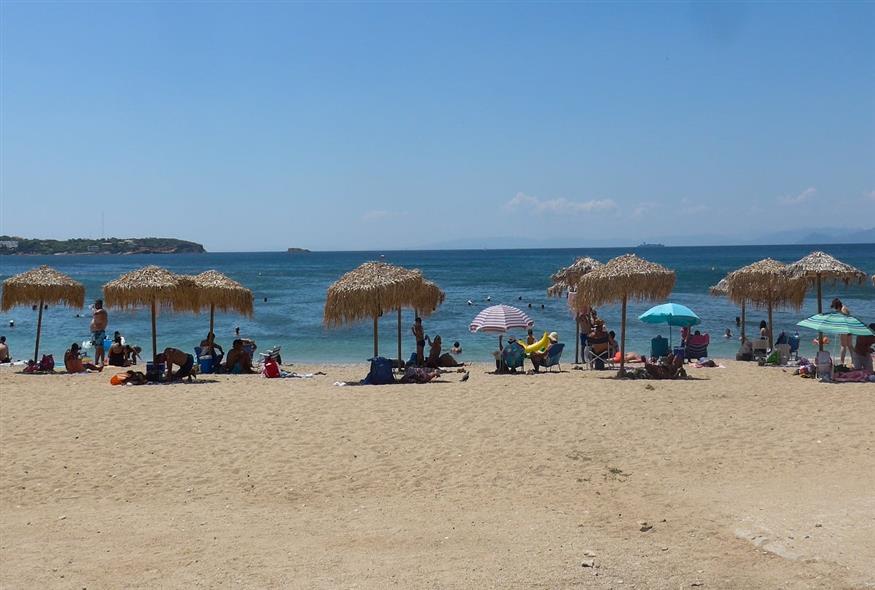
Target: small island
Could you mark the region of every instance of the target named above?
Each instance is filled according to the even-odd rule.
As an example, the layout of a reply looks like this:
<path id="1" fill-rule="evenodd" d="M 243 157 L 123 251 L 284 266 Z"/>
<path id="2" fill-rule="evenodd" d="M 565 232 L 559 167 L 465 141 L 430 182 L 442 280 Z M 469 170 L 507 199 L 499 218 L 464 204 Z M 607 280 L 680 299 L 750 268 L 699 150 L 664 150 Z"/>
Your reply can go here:
<path id="1" fill-rule="evenodd" d="M 0 255 L 86 255 L 113 254 L 117 255 L 152 254 L 205 253 L 206 251 L 201 244 L 172 238 L 120 238 L 55 240 L 51 239 L 31 239 L 5 235 L 0 237 Z"/>
<path id="2" fill-rule="evenodd" d="M 294 248 L 291 247 L 287 249 L 287 253 L 290 254 L 297 254 L 310 253 L 311 251 L 307 249 L 303 248 L 298 248 L 296 247 Z"/>

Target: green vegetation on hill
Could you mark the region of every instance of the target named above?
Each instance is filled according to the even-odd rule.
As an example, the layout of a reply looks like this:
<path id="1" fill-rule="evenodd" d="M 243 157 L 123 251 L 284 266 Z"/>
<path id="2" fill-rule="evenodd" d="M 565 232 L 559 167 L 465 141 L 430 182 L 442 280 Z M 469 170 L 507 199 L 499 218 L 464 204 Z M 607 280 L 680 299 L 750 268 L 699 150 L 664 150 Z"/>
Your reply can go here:
<path id="1" fill-rule="evenodd" d="M 127 239 L 119 238 L 54 240 L 50 239 L 29 239 L 11 236 L 0 236 L 0 255 L 20 254 L 27 255 L 82 254 L 130 254 L 153 253 L 201 253 L 206 252 L 202 245 L 192 242 L 170 238 L 137 238 Z"/>

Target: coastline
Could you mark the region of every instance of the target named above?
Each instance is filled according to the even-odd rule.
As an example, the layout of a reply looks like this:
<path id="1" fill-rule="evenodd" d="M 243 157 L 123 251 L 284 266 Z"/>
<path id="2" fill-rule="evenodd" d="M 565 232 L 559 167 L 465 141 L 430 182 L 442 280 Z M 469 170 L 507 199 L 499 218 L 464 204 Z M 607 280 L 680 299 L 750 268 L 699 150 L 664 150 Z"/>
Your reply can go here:
<path id="1" fill-rule="evenodd" d="M 826 385 L 779 370 L 721 360 L 726 369 L 690 369 L 691 379 L 679 381 L 616 381 L 610 372 L 571 371 L 515 376 L 490 375 L 486 364 L 472 365 L 466 383 L 457 372 L 428 385 L 336 387 L 333 382 L 363 378 L 367 363 L 294 365 L 293 371 L 328 373 L 309 379 L 264 379 L 259 376 L 204 376 L 193 384 L 115 388 L 107 383 L 112 374 L 28 376 L 0 368 L 0 443 L 3 449 L 0 536 L 17 541 L 0 545 L 0 586 L 59 588 L 107 586 L 272 587 L 533 587 L 645 588 L 854 587 L 875 583 L 875 569 L 866 556 L 875 553 L 875 522 L 859 516 L 872 513 L 873 434 L 869 420 L 875 408 L 870 384 Z"/>

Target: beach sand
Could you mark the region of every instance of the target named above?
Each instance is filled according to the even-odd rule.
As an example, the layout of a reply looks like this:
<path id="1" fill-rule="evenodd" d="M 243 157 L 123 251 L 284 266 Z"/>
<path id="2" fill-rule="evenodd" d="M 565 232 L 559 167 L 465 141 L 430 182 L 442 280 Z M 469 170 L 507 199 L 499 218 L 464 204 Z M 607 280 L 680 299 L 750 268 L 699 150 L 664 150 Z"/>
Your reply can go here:
<path id="1" fill-rule="evenodd" d="M 607 372 L 571 371 L 533 376 L 496 376 L 475 365 L 467 382 L 454 372 L 429 385 L 336 388 L 333 382 L 363 378 L 366 366 L 311 366 L 301 369 L 328 373 L 308 380 L 267 380 L 257 376 L 204 376 L 192 385 L 111 387 L 110 374 L 31 376 L 0 370 L 0 447 L 2 451 L 0 514 L 0 584 L 4 588 L 254 588 L 275 587 L 306 588 L 850 588 L 875 586 L 875 385 L 865 384 L 826 385 L 792 376 L 789 371 L 724 361 L 726 369 L 692 369 L 690 381 L 613 381 Z"/>

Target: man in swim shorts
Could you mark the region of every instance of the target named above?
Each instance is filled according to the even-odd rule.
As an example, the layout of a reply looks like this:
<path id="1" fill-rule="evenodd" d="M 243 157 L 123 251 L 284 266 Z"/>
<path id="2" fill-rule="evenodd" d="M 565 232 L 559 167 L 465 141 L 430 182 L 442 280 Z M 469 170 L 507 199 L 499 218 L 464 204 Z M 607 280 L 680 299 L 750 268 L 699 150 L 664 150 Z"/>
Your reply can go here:
<path id="1" fill-rule="evenodd" d="M 412 331 L 415 338 L 416 344 L 417 365 L 422 366 L 425 359 L 424 354 L 424 350 L 426 342 L 421 318 L 416 316 Z"/>
<path id="2" fill-rule="evenodd" d="M 187 377 L 191 380 L 194 356 L 174 348 L 166 348 L 163 353 L 157 355 L 156 359 L 157 363 L 166 363 L 166 375 L 168 381 L 180 380 Z M 179 370 L 174 374 L 172 370 L 174 364 L 178 366 Z"/>
<path id="3" fill-rule="evenodd" d="M 91 342 L 95 349 L 95 360 L 99 366 L 104 364 L 104 340 L 106 336 L 105 330 L 108 324 L 108 316 L 107 312 L 103 307 L 103 302 L 101 298 L 94 301 L 94 309 L 90 329 L 92 335 Z"/>

